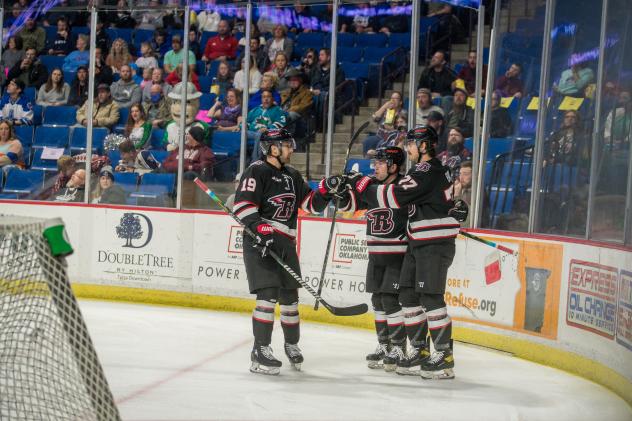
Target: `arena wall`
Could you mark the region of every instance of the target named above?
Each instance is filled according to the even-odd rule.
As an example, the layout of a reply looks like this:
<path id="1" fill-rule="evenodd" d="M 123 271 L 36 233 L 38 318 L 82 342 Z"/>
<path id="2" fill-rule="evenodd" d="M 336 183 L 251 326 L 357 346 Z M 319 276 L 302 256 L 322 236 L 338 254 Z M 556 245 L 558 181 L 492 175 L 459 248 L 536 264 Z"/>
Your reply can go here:
<path id="1" fill-rule="evenodd" d="M 475 241 L 458 237 L 456 258 L 449 272 L 446 300 L 455 323 L 455 339 L 513 353 L 517 356 L 570 371 L 608 387 L 632 405 L 632 249 L 568 239 L 485 231 L 472 231 L 518 252 L 517 258 Z M 215 212 L 59 204 L 52 203 L 0 201 L 0 213 L 42 217 L 62 217 L 75 252 L 68 260 L 69 276 L 79 297 L 197 307 L 248 312 L 252 309 L 241 253 L 241 229 L 229 216 Z M 337 227 L 328 266 L 323 296 L 334 305 L 345 305 L 370 302 L 364 283 L 367 255 L 363 222 L 342 220 Z M 306 217 L 299 220 L 299 250 L 303 276 L 316 288 L 330 225 L 327 220 Z M 304 291 L 301 295 L 302 317 L 309 320 L 372 328 L 372 314 L 352 318 L 332 317 L 326 310 L 312 311 L 313 298 Z"/>

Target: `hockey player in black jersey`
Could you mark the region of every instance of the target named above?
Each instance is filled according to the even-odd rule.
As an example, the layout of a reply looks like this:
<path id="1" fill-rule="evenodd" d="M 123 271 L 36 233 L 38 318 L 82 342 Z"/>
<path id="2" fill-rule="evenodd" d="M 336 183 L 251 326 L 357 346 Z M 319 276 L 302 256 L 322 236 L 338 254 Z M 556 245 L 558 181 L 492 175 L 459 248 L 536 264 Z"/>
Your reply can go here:
<path id="1" fill-rule="evenodd" d="M 356 191 L 361 194 L 362 200 L 376 200 L 380 207 L 396 210 L 413 204 L 408 220 L 407 233 L 410 247 L 406 257 L 401 280 L 405 280 L 407 271 L 406 264 L 414 267 L 413 285 L 409 287 L 400 285 L 400 302 L 406 300 L 403 296 L 419 297 L 418 305 L 425 314 L 435 350 L 434 354 L 426 358 L 417 358 L 422 378 L 453 378 L 454 360 L 451 345 L 452 324 L 446 308 L 444 297 L 448 269 L 453 261 L 455 250 L 455 240 L 460 228 L 458 221 L 452 216 L 454 205 L 452 197 L 452 185 L 450 172 L 436 157 L 435 147 L 438 137 L 432 127 L 422 126 L 410 131 L 407 136 L 409 157 L 413 162 L 413 166 L 405 177 L 401 178 L 397 184 L 368 184 L 363 188 L 361 179 L 356 185 Z"/>
<path id="2" fill-rule="evenodd" d="M 288 166 L 295 144 L 291 135 L 284 129 L 266 131 L 261 135 L 260 144 L 264 159 L 254 162 L 244 171 L 235 195 L 234 212 L 257 236 L 256 241 L 245 235 L 243 253 L 250 293 L 256 294 L 256 305 L 252 318 L 254 338 L 254 345 L 251 355 L 251 371 L 255 373 L 279 374 L 282 363 L 274 357 L 270 344 L 276 303 L 280 303 L 280 319 L 285 341 L 284 347 L 286 355 L 293 367 L 299 370 L 304 358 L 297 344 L 300 338 L 298 304 L 298 283 L 285 272 L 267 253 L 273 249 L 300 277 L 300 270 L 295 241 L 298 208 L 313 213 L 322 211 L 327 205 L 329 198 L 311 190 L 298 171 Z"/>

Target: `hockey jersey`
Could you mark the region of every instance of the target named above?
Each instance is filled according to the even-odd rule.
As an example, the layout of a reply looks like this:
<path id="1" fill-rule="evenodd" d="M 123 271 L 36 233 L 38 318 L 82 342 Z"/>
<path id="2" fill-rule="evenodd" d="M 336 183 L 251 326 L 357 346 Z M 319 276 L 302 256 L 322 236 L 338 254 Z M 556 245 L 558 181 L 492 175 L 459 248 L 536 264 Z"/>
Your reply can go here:
<path id="1" fill-rule="evenodd" d="M 406 229 L 408 217 L 408 207 L 403 207 L 396 209 L 381 206 L 375 194 L 357 194 L 357 190 L 365 190 L 369 185 L 380 186 L 386 186 L 373 177 L 363 177 L 351 193 L 353 197 L 352 202 L 356 210 L 366 209 L 366 239 L 370 259 L 379 264 L 388 264 L 398 261 L 405 254 L 407 247 Z M 400 175 L 393 181 L 392 185 L 396 184 L 404 177 Z"/>
<path id="2" fill-rule="evenodd" d="M 412 246 L 451 241 L 457 236 L 460 228 L 458 221 L 452 217 L 448 216 L 448 212 L 455 205 L 452 196 L 453 188 L 449 169 L 443 166 L 438 159 L 434 158 L 428 161 L 423 161 L 411 167 L 406 176 L 401 178 L 396 184 L 370 184 L 364 188 L 360 185 L 364 179 L 360 180 L 356 185 L 356 189 L 360 192 L 363 201 L 376 201 L 380 208 L 388 208 L 394 210 L 410 207 L 408 215 L 407 235 Z"/>
<path id="3" fill-rule="evenodd" d="M 298 171 L 286 165 L 279 169 L 265 161 L 259 160 L 251 164 L 245 171 L 241 178 L 235 196 L 233 211 L 250 229 L 255 230 L 260 223 L 265 222 L 271 225 L 276 232 L 294 239 L 296 235 L 298 208 L 302 208 L 305 212 L 318 213 L 325 209 L 328 200 L 317 192 L 312 191 Z"/>

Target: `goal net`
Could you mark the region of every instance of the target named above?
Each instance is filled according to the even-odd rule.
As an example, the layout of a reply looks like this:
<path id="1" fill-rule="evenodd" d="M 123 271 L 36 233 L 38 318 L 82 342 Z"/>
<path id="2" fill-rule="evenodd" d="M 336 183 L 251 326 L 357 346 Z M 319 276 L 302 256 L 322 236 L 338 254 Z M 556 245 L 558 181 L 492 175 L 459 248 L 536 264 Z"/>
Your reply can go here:
<path id="1" fill-rule="evenodd" d="M 60 219 L 47 220 L 0 215 L 0 420 L 120 420 L 119 414 L 67 276 L 64 256 L 72 252 L 64 233 L 63 224 Z"/>

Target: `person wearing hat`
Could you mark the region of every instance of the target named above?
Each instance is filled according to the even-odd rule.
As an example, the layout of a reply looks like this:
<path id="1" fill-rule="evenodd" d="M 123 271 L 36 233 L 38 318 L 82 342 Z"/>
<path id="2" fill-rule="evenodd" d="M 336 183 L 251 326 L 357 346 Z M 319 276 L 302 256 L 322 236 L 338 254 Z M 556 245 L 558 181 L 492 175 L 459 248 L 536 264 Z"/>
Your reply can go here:
<path id="1" fill-rule="evenodd" d="M 67 105 L 80 106 L 88 99 L 88 66 L 80 66 L 77 71 L 75 78 L 72 82 L 70 88 L 70 92 Z"/>
<path id="2" fill-rule="evenodd" d="M 460 87 L 454 89 L 453 103 L 452 108 L 446 118 L 446 130 L 448 131 L 455 127 L 460 129 L 464 137 L 471 137 L 473 133 L 474 115 L 474 110 L 467 106 L 467 91 Z"/>
<path id="3" fill-rule="evenodd" d="M 115 184 L 113 168 L 109 165 L 102 168 L 99 174 L 98 184 L 92 194 L 91 203 L 110 204 L 125 204 L 126 202 L 127 195 L 124 189 L 120 185 Z"/>
<path id="4" fill-rule="evenodd" d="M 0 121 L 6 121 L 13 125 L 33 125 L 33 117 L 32 104 L 23 94 L 25 87 L 24 81 L 17 79 L 12 79 L 7 86 L 5 93 L 0 101 Z"/>
<path id="5" fill-rule="evenodd" d="M 204 144 L 204 140 L 205 134 L 204 129 L 198 126 L 192 126 L 186 136 L 183 154 L 184 161 L 183 166 L 184 178 L 191 181 L 197 177 L 205 181 L 212 179 L 215 158 L 213 153 L 209 147 Z M 162 167 L 166 172 L 177 173 L 178 169 L 179 148 L 177 146 L 168 156 Z"/>
<path id="6" fill-rule="evenodd" d="M 105 84 L 99 84 L 97 87 L 97 97 L 94 102 L 92 117 L 94 127 L 105 127 L 110 129 L 118 122 L 120 114 L 119 107 L 111 98 L 109 85 Z M 77 112 L 77 122 L 83 126 L 87 126 L 89 116 L 87 114 L 88 102 L 87 100 Z"/>
<path id="7" fill-rule="evenodd" d="M 307 118 L 309 112 L 312 108 L 313 100 L 313 96 L 307 85 L 307 77 L 303 71 L 292 67 L 286 75 L 289 87 L 281 93 L 281 107 L 287 114 L 288 127 L 293 131 L 296 137 L 301 138 L 304 133 L 307 129 L 304 119 Z"/>
<path id="8" fill-rule="evenodd" d="M 417 101 L 416 116 L 415 125 L 426 125 L 428 115 L 432 112 L 437 112 L 443 115 L 444 111 L 438 106 L 433 104 L 432 99 L 432 94 L 430 90 L 426 88 L 419 88 L 416 97 Z"/>

